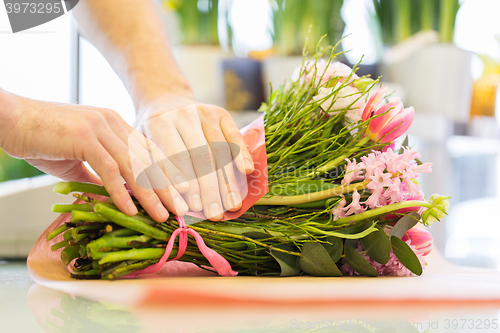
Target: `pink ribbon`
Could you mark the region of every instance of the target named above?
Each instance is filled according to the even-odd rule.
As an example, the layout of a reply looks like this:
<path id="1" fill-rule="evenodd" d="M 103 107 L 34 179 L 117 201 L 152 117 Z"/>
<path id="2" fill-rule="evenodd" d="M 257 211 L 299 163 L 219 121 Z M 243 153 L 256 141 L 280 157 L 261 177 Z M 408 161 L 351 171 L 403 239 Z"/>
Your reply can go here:
<path id="1" fill-rule="evenodd" d="M 205 256 L 217 273 L 222 276 L 235 276 L 239 273 L 233 271 L 228 261 L 217 252 L 207 247 L 204 242 L 202 237 L 194 230 L 190 228 L 187 228 L 183 217 L 175 216 L 180 226 L 172 234 L 169 240 L 164 254 L 161 258 L 159 262 L 144 269 L 136 271 L 125 276 L 125 278 L 133 278 L 141 274 L 152 274 L 158 271 L 166 262 L 180 259 L 186 250 L 188 238 L 188 234 L 193 236 L 201 253 Z M 179 245 L 177 254 L 173 259 L 168 259 L 174 245 L 175 240 L 178 235 L 179 237 Z"/>

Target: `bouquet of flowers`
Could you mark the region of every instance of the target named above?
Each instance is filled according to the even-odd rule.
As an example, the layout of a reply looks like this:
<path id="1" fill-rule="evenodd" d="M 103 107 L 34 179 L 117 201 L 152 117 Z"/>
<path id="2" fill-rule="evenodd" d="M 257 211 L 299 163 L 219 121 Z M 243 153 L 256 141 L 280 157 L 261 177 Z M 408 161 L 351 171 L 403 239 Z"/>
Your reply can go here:
<path id="1" fill-rule="evenodd" d="M 419 153 L 408 146 L 407 139 L 396 150 L 394 141 L 410 127 L 414 113 L 413 108 L 407 108 L 375 79 L 356 76 L 357 64 L 353 69 L 334 60 L 338 54 L 333 46 L 328 59 L 321 58 L 326 51 L 319 44 L 312 58 L 305 51 L 303 61 L 293 74 L 290 82 L 272 92 L 268 100 L 260 109 L 264 114 L 265 145 L 267 154 L 268 191 L 252 206 L 234 218 L 222 222 L 198 221 L 186 226 L 192 217 L 170 217 L 164 224 L 153 221 L 137 203 L 139 212 L 135 217 L 126 216 L 109 200 L 106 190 L 98 185 L 78 183 L 58 183 L 54 189 L 57 193 L 83 192 L 75 195 L 79 200 L 73 205 L 53 205 L 53 212 L 71 213 L 71 219 L 46 235 L 54 251 L 62 249 L 61 260 L 72 269 L 72 277 L 80 279 L 111 279 L 155 272 L 168 260 L 191 262 L 202 268 L 216 271 L 221 275 L 294 276 L 306 274 L 317 276 L 363 275 L 367 276 L 390 275 L 404 276 L 421 274 L 433 242 L 430 234 L 422 228 L 414 228 L 417 224 L 428 226 L 445 215 L 449 206 L 449 197 L 433 195 L 426 199 L 417 180 L 419 174 L 431 172 L 431 164 L 418 161 Z M 179 235 L 178 247 L 173 243 Z"/>

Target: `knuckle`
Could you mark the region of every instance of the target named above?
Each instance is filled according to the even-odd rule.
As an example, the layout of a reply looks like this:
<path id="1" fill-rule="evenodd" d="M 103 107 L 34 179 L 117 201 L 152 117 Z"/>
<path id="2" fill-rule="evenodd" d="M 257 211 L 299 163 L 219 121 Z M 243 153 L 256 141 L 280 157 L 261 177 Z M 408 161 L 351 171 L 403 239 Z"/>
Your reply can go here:
<path id="1" fill-rule="evenodd" d="M 110 158 L 102 161 L 102 165 L 105 171 L 111 174 L 114 174 L 119 173 L 119 168 L 118 164 L 112 159 Z"/>
<path id="2" fill-rule="evenodd" d="M 223 140 L 218 140 L 218 142 L 214 142 L 210 147 L 214 155 L 215 154 L 217 155 L 222 154 L 229 154 L 230 152 L 229 145 Z"/>
<path id="3" fill-rule="evenodd" d="M 168 159 L 173 162 L 176 163 L 181 163 L 190 162 L 191 160 L 191 156 L 189 152 L 185 150 L 177 150 L 179 151 L 174 151 L 173 154 L 168 156 Z"/>
<path id="4" fill-rule="evenodd" d="M 209 152 L 204 151 L 206 152 L 192 152 L 193 156 L 192 156 L 195 163 L 198 163 L 204 165 L 211 165 L 212 163 L 212 158 Z"/>

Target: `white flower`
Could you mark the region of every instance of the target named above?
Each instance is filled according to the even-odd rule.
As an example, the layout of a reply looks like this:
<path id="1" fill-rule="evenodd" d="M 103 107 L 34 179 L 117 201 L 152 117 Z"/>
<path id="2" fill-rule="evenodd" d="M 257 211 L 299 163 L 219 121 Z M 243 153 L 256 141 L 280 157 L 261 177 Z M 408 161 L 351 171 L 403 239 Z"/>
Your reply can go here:
<path id="1" fill-rule="evenodd" d="M 350 86 L 346 86 L 340 89 L 337 94 L 332 95 L 333 91 L 337 90 L 341 83 L 337 83 L 335 87 L 331 88 L 320 88 L 317 95 L 313 97 L 313 101 L 318 101 L 323 100 L 320 104 L 321 109 L 331 115 L 336 115 L 348 108 L 349 108 L 345 114 L 345 117 L 348 123 L 353 123 L 359 121 L 361 118 L 361 113 L 364 107 L 364 99 L 360 98 L 361 92 L 355 88 Z M 330 94 L 331 96 L 327 98 Z"/>
<path id="2" fill-rule="evenodd" d="M 352 70 L 350 67 L 343 63 L 339 62 L 332 62 L 327 68 L 328 62 L 323 59 L 317 60 L 316 67 L 317 71 L 315 81 L 316 86 L 319 83 L 324 84 L 329 80 L 334 77 L 341 77 L 338 82 L 342 82 L 345 80 L 342 78 L 347 78 L 351 74 Z M 310 61 L 305 64 L 306 66 L 305 75 L 303 78 L 307 85 L 312 79 L 315 71 L 314 69 L 315 61 Z M 294 71 L 291 77 L 293 81 L 297 81 L 300 76 L 301 68 L 299 65 Z M 355 74 L 351 75 L 351 80 L 357 79 L 359 77 Z M 323 74 L 323 77 L 320 83 L 320 79 Z"/>

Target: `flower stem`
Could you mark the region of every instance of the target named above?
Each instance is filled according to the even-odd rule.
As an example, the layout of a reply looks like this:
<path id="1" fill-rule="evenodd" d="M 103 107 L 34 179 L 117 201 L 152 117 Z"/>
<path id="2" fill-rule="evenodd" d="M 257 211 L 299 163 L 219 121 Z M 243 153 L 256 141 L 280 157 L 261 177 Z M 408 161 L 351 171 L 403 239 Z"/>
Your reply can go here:
<path id="1" fill-rule="evenodd" d="M 341 163 L 354 152 L 359 151 L 359 148 L 365 145 L 370 140 L 367 136 L 362 139 L 352 148 L 345 154 L 340 156 L 324 165 L 318 168 L 310 174 L 307 176 L 312 176 L 316 174 L 325 173 L 329 172 L 331 170 L 336 167 Z"/>
<path id="2" fill-rule="evenodd" d="M 66 195 L 72 192 L 81 192 L 90 193 L 103 196 L 110 196 L 106 190 L 103 186 L 98 185 L 89 183 L 71 182 L 58 182 L 53 188 L 53 192 Z"/>
<path id="3" fill-rule="evenodd" d="M 79 211 L 88 212 L 92 212 L 93 210 L 93 204 L 86 203 L 84 204 L 54 204 L 52 207 L 52 212 L 61 213 L 69 213 L 75 210 Z"/>
<path id="4" fill-rule="evenodd" d="M 329 198 L 338 196 L 358 190 L 359 191 L 365 189 L 369 181 L 364 181 L 362 182 L 356 183 L 346 186 L 339 186 L 321 191 L 304 194 L 300 195 L 290 196 L 275 196 L 267 198 L 265 197 L 259 199 L 255 205 L 294 205 L 317 201 Z"/>
<path id="5" fill-rule="evenodd" d="M 269 250 L 274 250 L 280 252 L 285 253 L 296 256 L 302 256 L 301 253 L 294 252 L 281 249 L 255 240 L 243 235 L 238 235 L 224 232 L 211 230 L 198 227 L 191 225 L 190 227 L 194 230 L 199 232 L 202 233 L 219 235 L 242 240 L 251 242 L 255 244 L 268 249 Z"/>
<path id="6" fill-rule="evenodd" d="M 64 224 L 63 224 L 51 232 L 47 234 L 46 238 L 48 242 L 54 238 L 65 231 L 69 229 L 69 227 Z"/>
<path id="7" fill-rule="evenodd" d="M 166 233 L 156 228 L 136 219 L 118 211 L 108 207 L 103 204 L 96 203 L 94 209 L 97 213 L 103 216 L 113 222 L 123 227 L 134 230 L 156 239 L 167 241 L 169 240 L 169 234 Z"/>
<path id="8" fill-rule="evenodd" d="M 377 208 L 358 214 L 342 218 L 335 221 L 336 224 L 350 223 L 363 220 L 398 210 L 403 208 L 416 207 L 421 207 L 432 208 L 433 205 L 425 201 L 418 201 L 414 200 L 410 201 L 401 202 Z"/>

